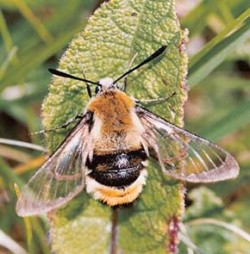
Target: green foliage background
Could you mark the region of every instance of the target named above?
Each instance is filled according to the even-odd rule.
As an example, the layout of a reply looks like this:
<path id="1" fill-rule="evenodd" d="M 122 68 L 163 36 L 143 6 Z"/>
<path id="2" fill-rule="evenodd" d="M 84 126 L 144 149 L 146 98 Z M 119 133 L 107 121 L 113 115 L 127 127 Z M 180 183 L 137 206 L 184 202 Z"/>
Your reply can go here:
<path id="1" fill-rule="evenodd" d="M 186 105 L 185 128 L 204 137 L 217 142 L 232 153 L 240 163 L 241 169 L 240 175 L 237 180 L 225 182 L 203 187 L 195 186 L 188 186 L 187 210 L 184 220 L 184 224 L 190 239 L 200 248 L 196 253 L 226 254 L 237 253 L 249 253 L 250 243 L 229 230 L 205 220 L 196 220 L 203 218 L 212 218 L 235 225 L 250 232 L 249 210 L 250 206 L 249 196 L 250 166 L 250 82 L 250 5 L 248 0 L 223 0 L 219 2 L 214 0 L 203 0 L 191 10 L 183 11 L 191 5 L 189 1 L 177 1 L 177 13 L 181 16 L 180 21 L 183 28 L 188 28 L 190 32 L 189 52 L 190 56 L 188 83 L 190 87 L 189 99 Z M 42 129 L 40 114 L 41 103 L 47 92 L 51 76 L 47 71 L 47 67 L 57 67 L 57 62 L 70 41 L 86 22 L 88 17 L 101 1 L 90 1 L 74 0 L 70 1 L 62 0 L 39 0 L 35 1 L 27 0 L 0 0 L 0 30 L 1 34 L 0 43 L 0 138 L 7 138 L 26 141 L 44 145 L 43 137 L 28 134 Z M 30 162 L 37 163 L 41 153 L 0 144 L 0 231 L 22 245 L 28 253 L 49 253 L 46 234 L 47 230 L 44 218 L 23 219 L 17 217 L 14 210 L 16 198 L 13 186 L 14 182 L 21 184 L 26 181 L 33 172 L 34 167 Z M 186 253 L 187 246 L 183 244 L 180 249 L 180 253 Z M 21 165 L 25 165 L 22 171 L 17 167 Z M 0 252 L 9 253 L 4 247 Z"/>

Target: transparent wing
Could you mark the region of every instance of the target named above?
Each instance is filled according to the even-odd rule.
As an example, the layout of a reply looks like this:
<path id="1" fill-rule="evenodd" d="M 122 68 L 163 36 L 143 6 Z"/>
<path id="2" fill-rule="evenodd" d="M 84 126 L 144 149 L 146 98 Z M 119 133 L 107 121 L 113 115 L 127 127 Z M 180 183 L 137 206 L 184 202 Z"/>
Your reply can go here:
<path id="1" fill-rule="evenodd" d="M 192 182 L 213 182 L 220 181 L 236 177 L 239 171 L 239 166 L 233 157 L 227 152 L 218 146 L 208 141 L 181 129 L 176 126 L 169 123 L 146 110 L 138 107 L 137 110 L 138 115 L 145 128 L 145 132 L 143 137 L 148 145 L 154 152 L 159 162 L 161 167 L 165 173 L 177 179 Z"/>
<path id="2" fill-rule="evenodd" d="M 25 187 L 21 190 L 21 194 L 17 203 L 16 209 L 19 216 L 27 216 L 39 214 L 44 212 L 48 212 L 61 206 L 70 200 L 84 189 L 85 167 L 85 162 L 90 151 L 89 132 L 89 127 L 84 117 L 73 131 L 69 134 L 59 148 L 50 157 L 29 181 Z"/>

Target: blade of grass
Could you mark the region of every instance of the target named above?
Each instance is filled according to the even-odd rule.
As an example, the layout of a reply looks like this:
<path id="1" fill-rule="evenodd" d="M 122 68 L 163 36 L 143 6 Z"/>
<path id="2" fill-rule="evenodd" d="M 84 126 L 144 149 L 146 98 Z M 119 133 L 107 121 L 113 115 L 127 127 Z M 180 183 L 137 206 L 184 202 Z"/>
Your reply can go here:
<path id="1" fill-rule="evenodd" d="M 79 24 L 76 28 L 62 34 L 55 39 L 54 42 L 48 45 L 35 47 L 34 48 L 29 54 L 20 59 L 20 63 L 19 65 L 15 67 L 15 75 L 13 75 L 12 69 L 11 69 L 6 72 L 4 77 L 0 88 L 0 92 L 2 92 L 4 88 L 10 84 L 14 84 L 20 82 L 27 73 L 56 53 L 68 43 L 72 37 L 72 36 L 78 32 L 83 28 L 85 24 Z"/>
<path id="2" fill-rule="evenodd" d="M 193 251 L 198 254 L 209 254 L 203 251 L 194 244 L 188 237 L 188 236 L 183 234 L 179 232 L 178 236 L 179 238 L 188 248 L 189 249 Z M 190 251 L 189 252 L 190 254 Z"/>
<path id="3" fill-rule="evenodd" d="M 15 84 L 19 84 L 29 79 L 30 75 L 27 79 L 27 75 L 33 70 L 32 74 L 37 66 L 32 63 L 36 58 L 39 51 L 39 55 L 49 46 L 53 47 L 53 43 L 45 45 L 31 27 L 24 19 L 20 19 L 20 22 L 17 22 L 12 25 L 12 36 L 18 46 L 18 56 L 20 60 L 18 64 L 9 67 L 2 80 L 1 88 Z M 61 45 L 51 54 L 53 55 L 59 52 L 73 36 L 73 34 L 78 32 L 84 28 L 86 22 L 81 20 L 86 16 L 87 16 L 89 11 L 92 10 L 95 3 L 87 1 L 83 2 L 80 0 L 72 0 L 70 4 L 65 8 L 66 1 L 65 0 L 59 3 L 54 3 L 54 2 L 49 5 L 53 11 L 43 21 L 46 27 L 50 30 L 54 37 L 55 43 L 60 39 L 68 37 Z M 16 74 L 23 69 L 27 70 L 16 77 Z M 4 50 L 0 47 L 1 53 Z M 52 56 L 50 55 L 45 60 Z"/>
<path id="4" fill-rule="evenodd" d="M 241 237 L 247 241 L 250 242 L 250 234 L 247 232 L 238 227 L 237 226 L 230 223 L 227 223 L 216 219 L 208 218 L 201 218 L 203 219 L 199 219 L 193 220 L 187 223 L 190 226 L 202 226 L 205 224 L 209 224 L 219 226 L 231 231 L 232 232 Z"/>
<path id="5" fill-rule="evenodd" d="M 26 4 L 24 1 L 20 0 L 10 0 L 19 10 L 22 14 L 30 23 L 33 27 L 34 29 L 43 41 L 48 44 L 52 42 L 53 41 L 53 37 L 52 36 L 43 24 L 32 11 Z"/>
<path id="6" fill-rule="evenodd" d="M 218 4 L 218 8 L 221 16 L 227 24 L 228 23 L 233 22 L 234 20 L 233 13 L 232 15 L 232 10 L 231 10 L 229 5 L 224 1 L 225 2 L 221 1 Z"/>
<path id="7" fill-rule="evenodd" d="M 45 161 L 45 156 L 41 156 L 37 157 L 24 164 L 21 165 L 14 168 L 14 172 L 18 175 L 25 173 L 25 172 L 39 168 Z"/>
<path id="8" fill-rule="evenodd" d="M 13 46 L 13 42 L 10 34 L 2 12 L 0 8 L 0 29 L 2 36 L 4 45 L 7 52 L 10 51 Z"/>
<path id="9" fill-rule="evenodd" d="M 35 135 L 45 131 L 39 131 L 43 129 L 41 125 L 41 120 L 34 109 L 29 106 L 35 102 L 37 106 L 41 102 L 45 95 L 45 91 L 46 87 L 42 84 L 34 82 L 31 82 L 29 86 L 32 90 L 34 87 L 34 93 L 24 95 L 24 96 L 19 99 L 15 100 L 0 100 L 0 110 L 14 119 L 24 125 L 28 128 L 27 133 L 31 139 L 30 143 L 37 144 L 41 144 L 41 135 Z M 7 87 L 8 93 L 11 93 L 11 88 L 15 88 L 15 86 Z M 18 87 L 25 89 L 25 85 L 21 85 Z M 48 79 L 43 78 L 44 85 Z M 40 149 L 41 147 L 38 150 L 44 151 L 44 149 Z M 47 75 L 46 71 L 43 72 Z M 2 97 L 4 94 L 2 92 Z"/>
<path id="10" fill-rule="evenodd" d="M 13 171 L 4 161 L 0 156 L 0 163 L 1 175 L 6 183 L 10 183 L 12 184 L 16 183 L 20 186 L 23 186 L 24 183 L 23 182 Z"/>
<path id="11" fill-rule="evenodd" d="M 231 70 L 221 72 L 223 71 L 221 71 L 214 73 L 213 76 L 210 76 L 209 79 L 204 82 L 204 83 L 207 87 L 208 91 L 214 91 L 214 90 L 218 85 L 219 84 L 226 84 L 226 89 L 232 89 L 232 91 L 235 89 L 239 89 L 242 91 L 249 91 L 249 79 L 243 78 L 242 77 L 238 75 L 234 75 Z"/>
<path id="12" fill-rule="evenodd" d="M 2 246 L 11 251 L 11 253 L 16 254 L 27 254 L 27 252 L 15 241 L 6 234 L 1 230 L 0 231 L 0 246 Z"/>
<path id="13" fill-rule="evenodd" d="M 15 47 L 11 48 L 7 56 L 7 57 L 4 62 L 0 67 L 0 81 L 4 75 L 5 72 L 10 64 L 13 60 L 17 60 L 16 56 L 18 48 L 14 46 Z"/>
<path id="14" fill-rule="evenodd" d="M 24 217 L 24 221 L 26 233 L 27 239 L 27 244 L 29 252 L 30 253 L 31 253 L 31 249 L 32 241 L 32 235 L 31 222 L 29 217 L 26 217 L 25 219 Z M 18 185 L 16 184 L 14 184 L 14 188 L 16 193 L 16 196 L 19 197 L 20 195 L 20 189 Z"/>
<path id="15" fill-rule="evenodd" d="M 42 251 L 43 254 L 49 254 L 51 253 L 49 245 L 47 241 L 46 232 L 43 227 L 42 224 L 42 220 L 38 218 L 34 217 L 30 218 L 32 228 L 36 236 L 38 237 L 39 241 Z M 32 252 L 35 254 L 38 252 Z M 33 243 L 32 243 L 33 245 L 35 244 Z"/>
<path id="16" fill-rule="evenodd" d="M 24 219 L 23 217 L 24 223 L 25 225 L 28 250 L 28 253 L 30 254 L 37 253 L 38 248 L 35 244 L 34 238 L 33 235 L 33 231 L 37 236 L 40 242 L 40 246 L 42 250 L 42 253 L 47 254 L 45 253 L 50 253 L 49 248 L 44 236 L 45 236 L 44 230 L 43 229 L 40 224 L 40 220 L 36 218 L 26 217 Z M 17 184 L 14 184 L 14 188 L 16 193 L 16 195 L 18 198 L 20 194 L 20 190 Z"/>
<path id="17" fill-rule="evenodd" d="M 190 61 L 190 66 L 193 66 L 199 59 L 207 54 L 210 50 L 224 39 L 229 35 L 236 31 L 244 25 L 244 24 L 249 23 L 250 11 L 250 9 L 248 9 L 232 22 L 229 24 L 228 25 L 227 29 L 225 29 L 222 33 L 215 37 L 215 38 L 205 45 L 203 49 L 194 56 L 192 58 Z"/>
<path id="18" fill-rule="evenodd" d="M 27 148 L 40 151 L 46 152 L 46 148 L 43 147 L 38 145 L 25 142 L 14 140 L 2 138 L 0 138 L 0 143 L 3 144 L 11 145 L 16 146 Z"/>
<path id="19" fill-rule="evenodd" d="M 207 138 L 212 141 L 215 141 L 221 138 L 246 125 L 250 123 L 250 101 L 245 101 L 241 103 L 235 108 L 218 121 L 210 125 L 205 127 L 205 129 L 201 130 L 198 134 Z"/>
<path id="20" fill-rule="evenodd" d="M 0 105 L 1 111 L 6 113 L 7 114 L 25 125 L 26 125 L 28 121 L 27 118 L 30 117 L 31 117 L 28 113 L 25 107 L 25 105 L 21 104 L 19 104 L 19 106 L 15 103 L 11 104 L 9 103 L 5 103 L 7 104 L 3 105 L 4 101 L 2 100 L 0 100 Z"/>
<path id="21" fill-rule="evenodd" d="M 21 163 L 25 163 L 29 161 L 31 158 L 30 154 L 26 153 L 21 151 L 4 145 L 0 145 L 0 156 L 5 158 L 13 160 Z"/>
<path id="22" fill-rule="evenodd" d="M 195 244 L 190 238 L 188 235 L 187 230 L 184 224 L 182 223 L 180 223 L 179 228 L 180 226 L 180 230 L 178 234 L 180 241 L 182 241 L 187 247 L 187 249 L 188 253 L 186 254 L 194 254 L 194 252 L 200 254 L 205 254 L 203 250 L 202 250 L 197 246 Z"/>
<path id="23" fill-rule="evenodd" d="M 203 18 L 207 16 L 209 12 L 213 11 L 214 10 L 210 8 L 207 8 L 203 0 L 202 2 L 198 5 L 185 16 L 181 21 L 183 27 L 188 27 L 188 28 L 190 32 L 189 36 L 192 37 L 196 34 L 198 34 L 204 27 L 206 23 L 206 19 L 205 18 Z M 198 19 L 201 22 L 197 22 Z"/>
<path id="24" fill-rule="evenodd" d="M 203 49 L 191 58 L 189 66 L 189 82 L 192 87 L 196 85 L 217 67 L 234 49 L 247 39 L 250 35 L 250 8 L 239 17 L 230 24 L 226 30 L 217 36 L 203 47 Z"/>
<path id="25" fill-rule="evenodd" d="M 219 2 L 215 0 L 205 0 L 207 1 L 202 1 L 184 17 L 181 21 L 183 27 L 188 27 L 190 33 L 189 34 L 190 38 L 198 34 L 199 35 L 207 26 L 207 19 L 208 19 L 210 15 L 217 15 L 216 11 L 220 13 L 218 14 L 225 20 L 227 20 L 227 26 L 229 20 L 233 18 L 233 15 L 238 15 L 247 9 L 249 6 L 245 0 L 240 0 L 236 1 L 232 0 L 222 0 Z M 221 8 L 223 5 L 224 5 L 224 7 L 222 11 Z M 225 10 L 225 7 L 229 8 L 227 9 L 229 10 Z M 196 21 L 199 20 L 199 22 Z"/>

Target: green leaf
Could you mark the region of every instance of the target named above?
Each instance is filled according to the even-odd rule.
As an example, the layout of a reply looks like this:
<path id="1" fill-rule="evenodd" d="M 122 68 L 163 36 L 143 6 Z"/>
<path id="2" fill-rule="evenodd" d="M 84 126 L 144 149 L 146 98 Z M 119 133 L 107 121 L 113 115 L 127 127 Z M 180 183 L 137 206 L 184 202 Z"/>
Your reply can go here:
<path id="1" fill-rule="evenodd" d="M 174 1 L 151 0 L 111 0 L 100 7 L 89 20 L 84 32 L 78 34 L 72 42 L 60 61 L 58 69 L 80 77 L 84 74 L 87 79 L 95 81 L 105 77 L 117 78 L 130 67 L 131 61 L 135 56 L 133 66 L 139 63 L 163 45 L 167 45 L 166 53 L 135 72 L 128 77 L 128 94 L 139 99 L 165 98 L 175 93 L 175 96 L 166 102 L 155 105 L 150 109 L 176 124 L 182 125 L 183 109 L 182 107 L 186 98 L 185 80 L 187 60 L 184 48 L 186 37 L 184 32 L 180 30 L 179 24 L 175 14 Z M 178 221 L 183 212 L 183 190 L 182 185 L 167 179 L 160 170 L 159 166 L 151 162 L 148 171 L 149 175 L 146 186 L 137 202 L 129 207 L 114 211 L 109 207 L 96 201 L 85 193 L 81 194 L 64 208 L 50 215 L 51 225 L 52 248 L 55 253 L 105 253 L 116 250 L 123 253 L 172 253 L 176 250 Z M 88 101 L 86 84 L 78 81 L 54 77 L 50 87 L 50 92 L 43 105 L 43 112 L 45 129 L 52 129 L 63 124 L 83 110 Z M 55 150 L 72 126 L 68 129 L 56 134 L 49 134 L 47 140 L 50 151 Z"/>
<path id="2" fill-rule="evenodd" d="M 227 56 L 231 54 L 236 47 L 245 42 L 250 35 L 250 8 L 238 18 L 231 23 L 227 28 L 227 29 L 205 45 L 203 49 L 191 58 L 189 66 L 189 82 L 192 87 L 198 84 L 215 69 L 218 65 L 222 63 Z"/>

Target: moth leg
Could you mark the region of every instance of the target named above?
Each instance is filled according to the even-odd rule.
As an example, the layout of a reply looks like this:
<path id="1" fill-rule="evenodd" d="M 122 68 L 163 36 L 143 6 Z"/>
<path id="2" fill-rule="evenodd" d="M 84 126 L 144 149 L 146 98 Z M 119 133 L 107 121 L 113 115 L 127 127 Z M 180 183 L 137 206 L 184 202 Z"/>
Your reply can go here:
<path id="1" fill-rule="evenodd" d="M 84 116 L 83 114 L 77 114 L 77 115 L 71 118 L 66 122 L 63 125 L 55 127 L 56 128 L 51 129 L 47 129 L 31 133 L 31 135 L 42 134 L 42 133 L 55 132 L 60 129 L 64 129 L 70 125 L 72 123 L 79 119 L 81 120 Z"/>
<path id="2" fill-rule="evenodd" d="M 127 77 L 125 77 L 123 86 L 122 91 L 125 91 L 127 87 Z"/>
<path id="3" fill-rule="evenodd" d="M 92 92 L 90 86 L 90 85 L 87 81 L 86 83 L 87 87 L 86 85 L 88 95 L 91 99 L 92 97 Z M 83 75 L 83 76 L 86 80 L 86 76 L 83 70 L 82 69 Z"/>
<path id="4" fill-rule="evenodd" d="M 59 129 L 64 129 L 70 125 L 72 123 L 79 119 L 80 120 L 82 119 L 84 115 L 82 114 L 77 114 L 76 116 L 70 119 L 65 123 L 62 125 L 50 130 L 45 130 L 46 132 L 51 131 L 53 131 Z"/>
<path id="5" fill-rule="evenodd" d="M 165 97 L 161 97 L 154 99 L 135 99 L 136 103 L 139 104 L 145 105 L 147 106 L 151 106 L 156 105 L 162 102 L 164 102 L 172 98 L 176 93 L 175 92 L 173 93 L 169 96 Z"/>

